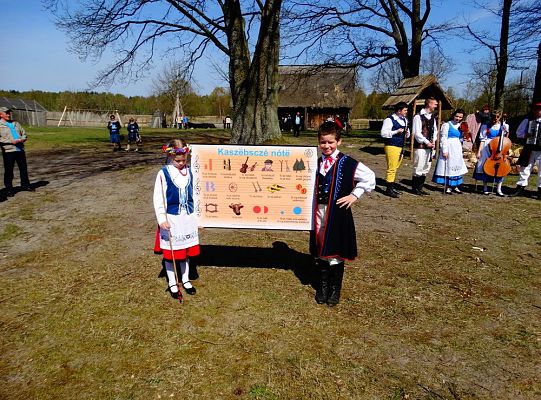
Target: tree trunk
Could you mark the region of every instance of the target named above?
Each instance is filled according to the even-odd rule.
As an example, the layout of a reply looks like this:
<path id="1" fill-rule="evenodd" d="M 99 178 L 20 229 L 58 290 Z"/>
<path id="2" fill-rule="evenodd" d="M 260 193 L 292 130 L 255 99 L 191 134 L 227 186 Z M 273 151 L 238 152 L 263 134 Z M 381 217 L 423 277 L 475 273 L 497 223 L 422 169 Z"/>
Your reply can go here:
<path id="1" fill-rule="evenodd" d="M 264 142 L 281 136 L 277 111 L 278 105 L 278 73 L 279 51 L 279 32 L 280 12 L 282 0 L 267 0 L 262 12 L 259 36 L 251 63 L 246 36 L 244 32 L 244 20 L 241 13 L 240 4 L 238 0 L 225 2 L 228 20 L 228 37 L 230 52 L 230 83 L 234 112 L 231 139 L 231 143 L 250 144 L 260 144 Z"/>
<path id="2" fill-rule="evenodd" d="M 532 102 L 535 103 L 541 102 L 541 41 L 538 48 L 537 57 L 537 68 L 535 76 L 534 90 L 533 95 Z"/>
<path id="3" fill-rule="evenodd" d="M 503 110 L 504 102 L 505 82 L 508 63 L 508 49 L 509 33 L 510 13 L 512 2 L 512 0 L 504 0 L 502 10 L 502 19 L 500 37 L 499 56 L 497 62 L 497 75 L 495 93 L 495 109 L 499 110 Z"/>

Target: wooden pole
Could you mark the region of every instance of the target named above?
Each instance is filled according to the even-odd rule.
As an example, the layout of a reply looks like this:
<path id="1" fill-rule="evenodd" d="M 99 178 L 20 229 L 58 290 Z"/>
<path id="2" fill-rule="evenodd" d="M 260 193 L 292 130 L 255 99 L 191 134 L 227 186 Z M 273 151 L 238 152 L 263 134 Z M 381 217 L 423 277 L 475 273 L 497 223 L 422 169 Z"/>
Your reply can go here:
<path id="1" fill-rule="evenodd" d="M 439 147 L 440 139 L 440 129 L 441 125 L 442 107 L 442 101 L 438 100 L 438 120 L 436 136 L 436 144 L 435 142 L 436 148 L 436 159 L 438 159 L 440 150 L 440 145 Z"/>
<path id="2" fill-rule="evenodd" d="M 58 123 L 57 127 L 60 127 L 60 125 L 66 112 L 67 108 L 67 106 L 65 106 L 62 114 Z"/>

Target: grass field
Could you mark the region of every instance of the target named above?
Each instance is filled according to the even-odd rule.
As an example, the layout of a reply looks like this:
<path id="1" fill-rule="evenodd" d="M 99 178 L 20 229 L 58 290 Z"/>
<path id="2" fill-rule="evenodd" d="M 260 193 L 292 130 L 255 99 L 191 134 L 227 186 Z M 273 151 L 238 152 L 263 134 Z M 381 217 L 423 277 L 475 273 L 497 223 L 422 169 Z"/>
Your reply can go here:
<path id="1" fill-rule="evenodd" d="M 432 195 L 420 199 L 407 191 L 411 168 L 407 159 L 397 175 L 405 192 L 400 199 L 390 199 L 378 191 L 362 197 L 353 207 L 360 257 L 347 266 L 341 303 L 335 309 L 315 304 L 308 264 L 308 232 L 260 230 L 205 229 L 201 230 L 202 255 L 198 262 L 197 295 L 187 297 L 181 306 L 166 294 L 159 258 L 151 253 L 156 222 L 150 200 L 154 178 L 161 163 L 160 145 L 177 130 L 143 130 L 144 153 L 111 153 L 105 129 L 29 129 L 28 154 L 30 176 L 37 187 L 36 193 L 21 192 L 0 203 L 0 398 L 5 399 L 425 399 L 541 399 L 541 256 L 541 203 L 533 198 L 500 198 L 472 193 L 475 184 L 468 176 L 464 195 L 443 196 L 438 187 L 428 185 Z M 344 138 L 342 150 L 367 164 L 382 178 L 386 162 L 376 133 L 360 132 Z M 228 134 L 220 130 L 182 132 L 190 143 L 226 142 Z M 315 133 L 303 133 L 300 138 L 283 137 L 286 144 L 315 145 Z M 516 177 L 507 177 L 505 186 L 513 187 Z"/>

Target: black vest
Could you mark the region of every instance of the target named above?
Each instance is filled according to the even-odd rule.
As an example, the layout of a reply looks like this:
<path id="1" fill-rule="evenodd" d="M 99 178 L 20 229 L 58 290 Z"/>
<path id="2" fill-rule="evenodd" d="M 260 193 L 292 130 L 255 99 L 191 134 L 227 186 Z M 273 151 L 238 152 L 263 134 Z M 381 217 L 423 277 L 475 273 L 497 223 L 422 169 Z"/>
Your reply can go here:
<path id="1" fill-rule="evenodd" d="M 406 122 L 406 126 L 404 126 L 400 125 L 398 121 L 392 116 L 388 117 L 391 119 L 393 125 L 391 130 L 395 131 L 401 128 L 405 129 L 402 133 L 393 135 L 391 138 L 384 138 L 384 144 L 387 146 L 391 146 L 402 147 L 404 144 L 406 132 L 407 124 L 407 120 Z"/>
<path id="2" fill-rule="evenodd" d="M 313 256 L 320 257 L 340 257 L 350 261 L 357 256 L 357 250 L 356 237 L 353 216 L 350 208 L 336 206 L 336 200 L 350 194 L 355 186 L 354 177 L 358 162 L 350 157 L 339 152 L 339 156 L 324 178 L 319 172 L 321 166 L 320 162 L 316 175 L 316 202 L 319 202 L 320 195 L 319 190 L 320 186 L 324 191 L 326 187 L 329 191 L 321 196 L 327 199 L 328 206 L 326 217 L 326 225 L 322 241 L 319 243 L 314 230 L 311 231 L 310 244 L 310 251 Z M 315 220 L 316 207 L 314 209 L 314 218 Z"/>
<path id="3" fill-rule="evenodd" d="M 421 131 L 422 135 L 430 141 L 434 140 L 434 128 L 435 122 L 437 125 L 437 119 L 435 115 L 432 115 L 431 119 L 426 118 L 425 114 L 419 114 L 421 121 Z M 424 143 L 420 143 L 414 140 L 414 148 L 428 148 Z"/>

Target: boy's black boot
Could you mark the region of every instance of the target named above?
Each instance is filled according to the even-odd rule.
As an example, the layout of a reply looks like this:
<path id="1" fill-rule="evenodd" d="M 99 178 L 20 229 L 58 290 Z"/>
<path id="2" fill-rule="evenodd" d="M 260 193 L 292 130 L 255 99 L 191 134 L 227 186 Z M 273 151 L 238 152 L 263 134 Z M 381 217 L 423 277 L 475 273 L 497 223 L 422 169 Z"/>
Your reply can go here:
<path id="1" fill-rule="evenodd" d="M 419 191 L 421 195 L 429 195 L 429 193 L 424 190 L 423 189 L 424 184 L 426 179 L 426 175 L 424 176 L 420 176 L 419 179 Z"/>
<path id="2" fill-rule="evenodd" d="M 316 282 L 316 290 L 315 299 L 318 304 L 323 304 L 327 302 L 329 291 L 329 264 L 325 261 L 319 259 L 316 263 L 316 266 L 319 270 L 319 276 Z"/>
<path id="3" fill-rule="evenodd" d="M 388 182 L 387 181 L 386 186 L 387 184 L 386 195 L 393 198 L 397 198 L 399 197 L 397 192 L 394 189 L 394 183 L 392 182 Z"/>
<path id="4" fill-rule="evenodd" d="M 342 283 L 344 272 L 344 262 L 331 266 L 330 277 L 330 292 L 327 301 L 327 305 L 331 307 L 335 306 L 339 303 L 341 291 Z"/>
<path id="5" fill-rule="evenodd" d="M 523 186 L 517 185 L 515 191 L 510 194 L 509 196 L 512 197 L 519 196 L 523 195 L 525 187 Z"/>
<path id="6" fill-rule="evenodd" d="M 420 178 L 422 177 L 416 176 L 412 176 L 412 193 L 416 195 L 422 195 L 422 193 L 420 189 Z"/>

